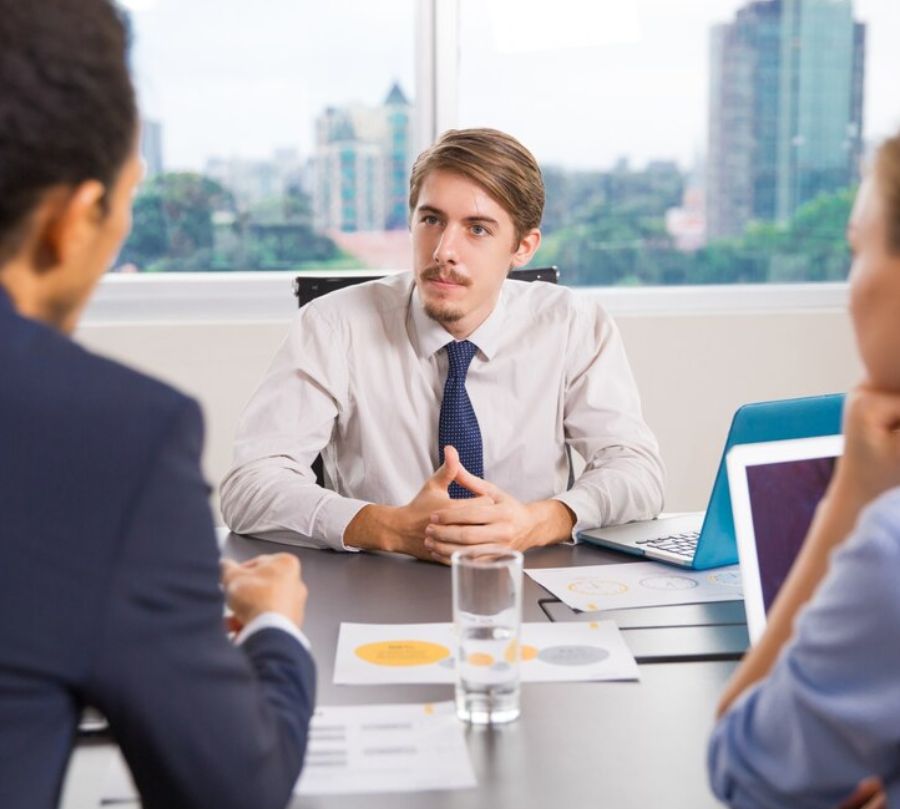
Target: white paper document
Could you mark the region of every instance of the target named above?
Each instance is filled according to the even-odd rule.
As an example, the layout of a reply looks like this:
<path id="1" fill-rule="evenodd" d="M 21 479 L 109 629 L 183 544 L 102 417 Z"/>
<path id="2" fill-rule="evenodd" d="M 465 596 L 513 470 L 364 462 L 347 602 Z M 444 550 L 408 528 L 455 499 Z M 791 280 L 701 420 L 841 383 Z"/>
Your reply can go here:
<path id="1" fill-rule="evenodd" d="M 342 623 L 336 653 L 334 683 L 339 684 L 406 684 L 453 683 L 455 679 L 455 642 L 453 624 L 447 623 L 382 625 Z M 518 648 L 521 682 L 639 680 L 638 666 L 614 623 L 610 621 L 559 624 L 547 623 L 523 624 Z M 483 659 L 479 665 L 508 667 L 508 660 Z M 512 644 L 503 657 L 516 654 Z"/>
<path id="2" fill-rule="evenodd" d="M 312 722 L 310 740 L 303 771 L 295 791 L 300 794 L 337 794 L 439 790 L 476 787 L 476 783 L 463 732 L 464 725 L 457 719 L 453 702 L 430 704 L 404 704 L 324 707 L 317 709 Z"/>
<path id="3" fill-rule="evenodd" d="M 463 732 L 464 725 L 456 717 L 454 703 L 445 702 L 430 704 L 401 704 L 318 707 L 313 716 L 304 766 L 294 792 L 300 794 L 350 794 L 458 789 L 475 787 L 476 783 Z M 138 796 L 126 764 L 120 754 L 116 754 L 107 774 L 102 801 L 103 805 L 137 803 Z"/>
<path id="4" fill-rule="evenodd" d="M 743 599 L 740 573 L 737 565 L 704 571 L 692 571 L 654 562 L 637 562 L 632 563 L 559 568 L 529 569 L 524 572 L 571 608 L 588 612 L 638 607 L 657 606 Z"/>

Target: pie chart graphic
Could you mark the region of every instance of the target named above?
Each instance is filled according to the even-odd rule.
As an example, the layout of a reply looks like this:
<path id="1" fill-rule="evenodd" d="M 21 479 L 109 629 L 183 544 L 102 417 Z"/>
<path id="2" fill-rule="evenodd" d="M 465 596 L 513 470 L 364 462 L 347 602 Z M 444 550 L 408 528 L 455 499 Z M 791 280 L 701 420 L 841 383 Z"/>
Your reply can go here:
<path id="1" fill-rule="evenodd" d="M 742 583 L 740 573 L 736 571 L 720 571 L 709 575 L 708 579 L 712 584 L 729 587 L 740 588 Z"/>
<path id="2" fill-rule="evenodd" d="M 538 659 L 548 664 L 567 667 L 588 666 L 601 662 L 611 655 L 607 650 L 597 646 L 589 645 L 557 645 L 543 648 L 538 654 Z"/>
<path id="3" fill-rule="evenodd" d="M 594 578 L 580 578 L 575 580 L 568 585 L 568 589 L 573 592 L 583 595 L 592 596 L 612 596 L 624 594 L 628 589 L 627 585 L 617 581 Z"/>
<path id="4" fill-rule="evenodd" d="M 652 590 L 663 591 L 683 591 L 693 589 L 699 586 L 698 582 L 690 577 L 674 575 L 658 575 L 644 578 L 640 580 L 640 584 L 644 587 Z"/>

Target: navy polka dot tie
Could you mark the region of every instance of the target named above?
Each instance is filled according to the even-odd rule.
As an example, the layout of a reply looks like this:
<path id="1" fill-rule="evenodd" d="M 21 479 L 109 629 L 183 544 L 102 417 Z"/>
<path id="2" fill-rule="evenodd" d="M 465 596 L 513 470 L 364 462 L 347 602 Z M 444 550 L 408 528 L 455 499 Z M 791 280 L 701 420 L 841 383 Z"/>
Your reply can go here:
<path id="1" fill-rule="evenodd" d="M 449 370 L 444 389 L 439 422 L 439 452 L 440 464 L 444 463 L 444 446 L 451 445 L 458 451 L 462 465 L 472 474 L 483 478 L 483 445 L 478 421 L 465 387 L 465 379 L 470 364 L 477 350 L 476 346 L 468 341 L 452 341 L 445 346 L 449 362 Z M 477 496 L 454 482 L 449 487 L 449 496 L 455 499 L 469 498 Z"/>

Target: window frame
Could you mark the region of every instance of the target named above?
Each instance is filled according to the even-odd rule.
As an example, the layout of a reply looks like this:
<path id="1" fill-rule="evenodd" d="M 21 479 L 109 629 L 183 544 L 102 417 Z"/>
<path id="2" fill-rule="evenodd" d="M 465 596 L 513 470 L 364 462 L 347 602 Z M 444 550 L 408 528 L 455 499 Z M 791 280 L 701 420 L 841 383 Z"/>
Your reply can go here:
<path id="1" fill-rule="evenodd" d="M 290 319 L 297 306 L 292 294 L 293 271 L 275 272 L 237 272 L 121 274 L 106 274 L 101 280 L 83 319 L 85 326 L 111 324 L 217 322 L 267 322 Z M 722 312 L 826 311 L 847 307 L 847 282 L 827 283 L 629 287 L 578 287 L 578 293 L 601 301 L 612 315 L 687 314 Z M 416 106 L 414 136 L 417 152 L 424 148 L 442 132 L 456 125 L 458 112 L 460 0 L 416 0 L 415 40 L 414 45 Z"/>
<path id="2" fill-rule="evenodd" d="M 83 320 L 85 326 L 149 323 L 220 323 L 224 322 L 263 323 L 290 320 L 298 307 L 292 288 L 294 272 L 225 272 L 221 273 L 158 273 L 107 276 L 101 281 Z M 847 310 L 848 287 L 845 281 L 801 284 L 750 284 L 626 287 L 576 287 L 577 294 L 599 301 L 612 316 L 678 315 L 831 311 Z"/>

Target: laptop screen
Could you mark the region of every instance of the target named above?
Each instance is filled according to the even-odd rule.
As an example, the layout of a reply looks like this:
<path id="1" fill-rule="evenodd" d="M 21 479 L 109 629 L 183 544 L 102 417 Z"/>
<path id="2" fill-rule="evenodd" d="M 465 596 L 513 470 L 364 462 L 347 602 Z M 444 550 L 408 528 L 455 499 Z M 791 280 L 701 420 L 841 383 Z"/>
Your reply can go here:
<path id="1" fill-rule="evenodd" d="M 832 456 L 747 466 L 746 472 L 752 521 L 756 541 L 760 580 L 764 607 L 766 614 L 785 580 L 807 534 L 816 509 L 830 482 L 836 461 Z"/>
<path id="2" fill-rule="evenodd" d="M 790 571 L 808 532 L 818 505 L 826 491 L 843 448 L 842 435 L 741 445 L 734 447 L 727 456 L 728 476 L 733 510 L 749 633 L 754 643 L 765 628 L 767 614 Z"/>

